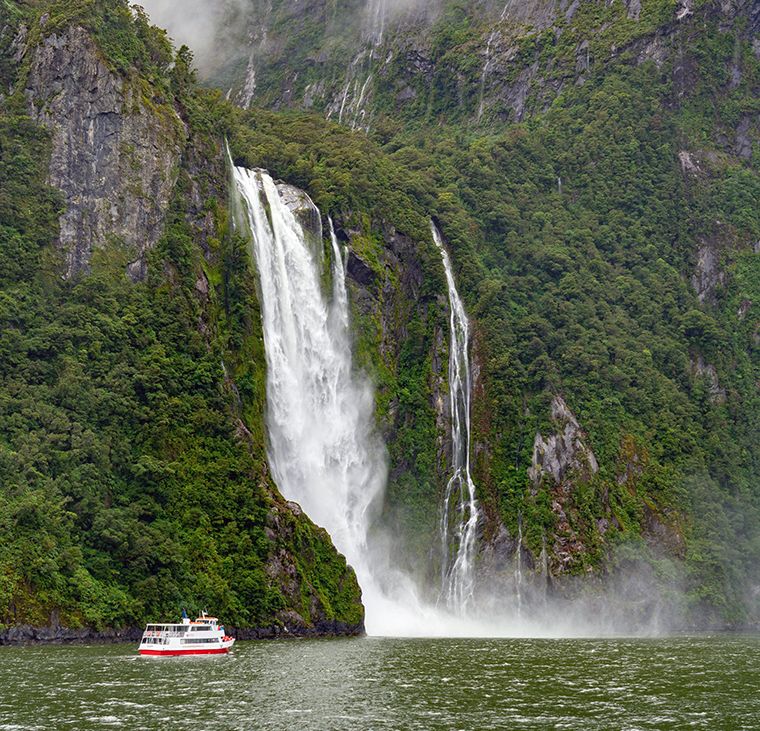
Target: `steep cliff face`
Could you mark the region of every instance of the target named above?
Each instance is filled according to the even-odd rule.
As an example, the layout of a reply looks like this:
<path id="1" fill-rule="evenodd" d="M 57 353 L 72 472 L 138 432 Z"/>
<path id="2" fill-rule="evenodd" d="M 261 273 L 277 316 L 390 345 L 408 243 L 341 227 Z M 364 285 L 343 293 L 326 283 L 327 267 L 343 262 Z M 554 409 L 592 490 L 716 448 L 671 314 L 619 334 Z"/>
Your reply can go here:
<path id="1" fill-rule="evenodd" d="M 370 12 L 392 4 L 360 3 L 339 14 L 326 4 L 310 1 L 302 10 L 274 2 L 260 7 L 257 18 L 266 29 L 242 63 L 255 94 L 238 100 L 253 109 L 246 158 L 307 189 L 341 225 L 357 311 L 357 342 L 377 380 L 378 406 L 389 448 L 391 477 L 385 514 L 392 526 L 411 537 L 409 563 L 435 583 L 435 526 L 446 465 L 446 328 L 433 324 L 445 308 L 439 262 L 420 259 L 427 245 L 419 220 L 434 216 L 450 245 L 458 282 L 472 322 L 475 384 L 473 470 L 482 512 L 479 534 L 481 585 L 499 585 L 505 598 L 514 590 L 516 566 L 543 591 L 587 583 L 594 591 L 616 571 L 659 573 L 660 561 L 677 563 L 690 604 L 704 610 L 710 590 L 727 599 L 722 616 L 748 616 L 741 583 L 757 581 L 749 520 L 736 532 L 728 528 L 737 512 L 758 515 L 756 385 L 757 295 L 758 183 L 747 141 L 759 139 L 753 100 L 758 88 L 757 9 L 748 2 L 652 2 L 420 3 L 395 15 Z M 385 229 L 388 223 L 413 244 L 414 256 L 398 257 Z M 259 108 L 306 108 L 318 114 L 280 122 Z M 233 73 L 218 81 L 233 99 L 242 77 Z M 323 116 L 361 134 L 342 134 L 318 119 Z M 439 281 L 437 293 L 416 283 Z"/>
<path id="2" fill-rule="evenodd" d="M 96 4 L 49 3 L 46 7 L 15 6 L 0 36 L 4 89 L 0 101 L 0 286 L 3 295 L 0 316 L 4 354 L 0 368 L 0 513 L 0 623 L 17 628 L 1 634 L 0 641 L 85 639 L 110 636 L 158 617 L 173 618 L 181 606 L 212 607 L 242 636 L 289 634 L 353 634 L 363 631 L 362 597 L 353 571 L 335 549 L 328 534 L 278 493 L 268 474 L 263 425 L 263 358 L 251 267 L 243 243 L 228 230 L 226 167 L 219 125 L 226 112 L 196 88 L 182 54 L 175 56 L 163 33 L 150 27 L 141 12 L 115 0 Z M 199 122 L 199 109 L 212 110 Z"/>
<path id="3" fill-rule="evenodd" d="M 248 626 L 359 626 L 361 619 L 356 582 L 322 533 L 277 495 L 267 475 L 263 415 L 264 366 L 256 296 L 245 243 L 228 232 L 222 139 L 228 136 L 236 161 L 271 171 L 298 211 L 305 190 L 335 225 L 347 259 L 358 361 L 376 382 L 378 421 L 388 444 L 390 477 L 383 517 L 404 564 L 436 593 L 440 498 L 449 460 L 446 367 L 448 342 L 445 282 L 428 230 L 433 216 L 444 234 L 474 331 L 473 470 L 483 517 L 478 533 L 480 586 L 509 602 L 530 574 L 538 596 L 584 584 L 595 590 L 615 572 L 633 574 L 633 564 L 666 581 L 680 575 L 695 615 L 738 624 L 758 614 L 741 599 L 757 577 L 758 472 L 758 181 L 752 152 L 758 138 L 758 9 L 748 2 L 544 2 L 422 3 L 394 15 L 384 2 L 253 3 L 257 15 L 238 15 L 225 47 L 243 51 L 216 81 L 251 112 L 232 109 L 218 93 L 195 90 L 181 56 L 164 56 L 161 39 L 133 18 L 158 61 L 147 73 L 140 59 L 114 59 L 110 24 L 27 24 L 28 34 L 1 32 L 4 82 L 22 60 L 63 90 L 52 96 L 36 81 L 27 97 L 3 100 L 49 127 L 50 140 L 32 123 L 27 146 L 67 198 L 77 179 L 94 193 L 85 201 L 63 201 L 64 218 L 94 236 L 65 247 L 83 272 L 40 303 L 60 316 L 51 327 L 44 311 L 18 319 L 31 305 L 24 289 L 0 303 L 11 356 L 5 359 L 6 415 L 0 465 L 9 476 L 49 475 L 1 514 L 56 546 L 56 572 L 78 576 L 66 607 L 118 605 L 122 617 L 142 616 L 129 600 L 144 593 L 155 606 L 210 594 Z M 60 212 L 52 190 L 26 178 L 19 154 L 0 170 L 4 272 L 45 272 L 35 247 L 62 235 L 38 230 Z M 113 177 L 92 154 L 88 132 L 144 137 L 159 145 L 135 191 Z M 5 553 L 16 616 L 31 616 L 40 582 L 30 541 Z M 75 46 L 84 52 L 83 78 L 123 92 L 131 101 L 116 114 L 52 67 Z M 103 207 L 98 192 L 133 201 L 145 244 L 127 237 L 126 209 Z M 100 143 L 127 180 L 129 155 L 104 138 Z M 147 575 L 181 578 L 159 599 Z M 159 81 L 146 96 L 124 67 Z M 17 204 L 21 189 L 34 192 L 36 217 Z M 69 134 L 83 134 L 83 167 L 71 152 Z M 146 280 L 125 290 L 123 270 L 143 255 L 130 271 Z M 34 387 L 33 403 L 50 409 L 32 418 L 25 396 Z M 308 109 L 318 114 L 279 114 L 261 109 Z M 48 166 L 47 143 L 65 162 Z M 182 535 L 182 545 L 160 543 L 163 535 Z M 308 220 L 317 247 L 320 222 Z M 150 185 L 156 200 L 139 202 Z"/>
<path id="4" fill-rule="evenodd" d="M 223 86 L 240 105 L 312 109 L 355 129 L 394 128 L 398 115 L 407 120 L 444 115 L 479 125 L 518 120 L 543 112 L 564 89 L 585 84 L 590 75 L 625 56 L 661 64 L 678 57 L 681 39 L 695 29 L 705 13 L 717 16 L 724 28 L 743 26 L 747 39 L 757 34 L 758 14 L 749 0 L 703 4 L 700 8 L 658 0 L 600 4 L 586 0 L 548 0 L 480 2 L 465 4 L 436 0 L 402 3 L 374 0 L 337 7 L 320 0 L 299 4 L 251 1 L 237 5 L 235 25 L 225 25 L 221 34 L 232 57 L 213 71 L 212 82 Z"/>
<path id="5" fill-rule="evenodd" d="M 343 225 L 337 231 L 348 247 L 347 271 L 354 310 L 354 325 L 359 335 L 357 345 L 364 367 L 374 375 L 377 384 L 378 422 L 388 449 L 390 466 L 382 527 L 396 538 L 392 553 L 397 564 L 433 583 L 438 575 L 438 550 L 441 491 L 450 457 L 451 447 L 446 436 L 449 417 L 446 380 L 447 342 L 446 300 L 440 290 L 444 285 L 439 272 L 431 269 L 429 242 L 418 241 L 399 231 L 389 221 L 377 221 L 374 232 Z"/>
<path id="6" fill-rule="evenodd" d="M 29 67 L 24 90 L 32 118 L 51 131 L 52 147 L 49 183 L 63 192 L 67 206 L 60 220 L 60 245 L 65 253 L 65 278 L 89 271 L 93 249 L 104 247 L 109 240 L 117 240 L 129 251 L 129 273 L 135 280 L 145 277 L 145 255 L 160 238 L 178 172 L 179 159 L 186 135 L 183 123 L 171 105 L 149 103 L 139 79 L 127 79 L 108 69 L 101 52 L 84 28 L 73 26 L 45 37 L 39 45 L 27 51 Z"/>

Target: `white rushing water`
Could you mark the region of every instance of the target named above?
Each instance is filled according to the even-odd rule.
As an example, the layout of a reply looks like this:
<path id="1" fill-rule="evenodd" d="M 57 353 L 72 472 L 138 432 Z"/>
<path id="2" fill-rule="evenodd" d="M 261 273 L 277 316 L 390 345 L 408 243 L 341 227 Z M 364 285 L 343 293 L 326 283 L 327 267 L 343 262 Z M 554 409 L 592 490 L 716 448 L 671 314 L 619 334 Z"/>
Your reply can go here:
<path id="1" fill-rule="evenodd" d="M 481 77 L 479 93 L 479 103 L 477 116 L 477 120 L 480 121 L 483 115 L 485 107 L 484 97 L 486 89 L 486 83 L 491 69 L 492 59 L 491 57 L 493 45 L 500 32 L 500 27 L 504 20 L 514 0 L 507 0 L 504 6 L 498 21 L 492 29 L 487 41 L 484 65 L 481 73 Z"/>
<path id="2" fill-rule="evenodd" d="M 353 370 L 344 258 L 330 221 L 332 292 L 327 298 L 321 284 L 323 258 L 321 231 L 310 237 L 283 198 L 282 192 L 265 171 L 234 168 L 234 179 L 245 206 L 261 288 L 262 316 L 267 362 L 267 419 L 270 469 L 281 492 L 287 499 L 297 501 L 317 524 L 327 529 L 335 544 L 356 571 L 363 593 L 368 633 L 388 635 L 448 634 L 443 619 L 436 620 L 419 599 L 413 581 L 391 566 L 381 537 L 375 536 L 375 545 L 369 545 L 374 511 L 386 483 L 385 449 L 373 430 L 374 397 L 370 384 Z M 304 197 L 310 218 L 316 223 L 320 218 L 317 208 Z M 293 188 L 286 195 L 293 199 Z"/>
<path id="3" fill-rule="evenodd" d="M 343 259 L 333 233 L 332 240 L 333 296 L 328 302 L 321 287 L 322 244 L 321 229 L 310 243 L 298 219 L 286 204 L 272 178 L 266 172 L 235 169 L 235 179 L 248 208 L 256 264 L 260 278 L 263 324 L 267 361 L 267 423 L 269 435 L 269 461 L 275 481 L 285 497 L 299 502 L 316 523 L 325 527 L 359 574 L 367 574 L 367 534 L 373 502 L 380 496 L 386 478 L 383 449 L 373 430 L 374 397 L 370 384 L 353 372 L 348 326 L 349 322 Z M 306 200 L 315 221 L 320 221 L 316 207 Z"/>
<path id="4" fill-rule="evenodd" d="M 288 186 L 278 186 L 265 171 L 233 168 L 234 179 L 242 200 L 260 285 L 262 318 L 267 364 L 267 417 L 269 463 L 276 483 L 286 499 L 297 501 L 315 522 L 327 529 L 335 544 L 356 571 L 362 589 L 368 634 L 392 636 L 510 636 L 546 634 L 541 628 L 526 628 L 493 613 L 485 620 L 472 608 L 478 508 L 469 466 L 471 389 L 468 353 L 470 328 L 456 288 L 449 257 L 434 226 L 433 235 L 441 253 L 449 288 L 451 311 L 451 356 L 449 369 L 452 423 L 452 476 L 448 483 L 442 528 L 445 557 L 442 602 L 422 601 L 415 581 L 392 565 L 392 538 L 372 529 L 386 481 L 386 454 L 373 426 L 374 399 L 371 385 L 353 368 L 345 254 L 329 221 L 331 287 L 323 287 L 324 251 L 319 212 L 306 195 Z M 288 204 L 296 202 L 301 206 L 297 216 Z M 309 220 L 306 230 L 300 221 Z"/>
<path id="5" fill-rule="evenodd" d="M 473 600 L 474 588 L 474 561 L 476 553 L 477 527 L 479 516 L 475 487 L 470 470 L 471 436 L 471 376 L 469 358 L 469 322 L 457 289 L 450 258 L 435 223 L 430 222 L 433 238 L 441 254 L 446 275 L 450 308 L 450 347 L 448 372 L 451 422 L 451 475 L 445 491 L 441 522 L 442 558 L 442 595 L 449 609 L 459 614 L 466 613 Z"/>

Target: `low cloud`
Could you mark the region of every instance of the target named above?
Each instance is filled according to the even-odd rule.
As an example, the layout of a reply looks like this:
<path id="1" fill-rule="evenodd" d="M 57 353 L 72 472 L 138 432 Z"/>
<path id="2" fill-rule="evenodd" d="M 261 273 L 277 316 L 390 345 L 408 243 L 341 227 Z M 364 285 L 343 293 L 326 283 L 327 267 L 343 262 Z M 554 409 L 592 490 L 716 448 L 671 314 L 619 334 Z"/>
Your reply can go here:
<path id="1" fill-rule="evenodd" d="M 221 47 L 219 38 L 220 32 L 232 19 L 250 9 L 251 5 L 244 0 L 225 0 L 221 2 L 215 2 L 208 0 L 141 0 L 140 4 L 144 7 L 154 24 L 166 29 L 177 47 L 185 44 L 193 51 L 197 65 L 202 73 L 207 73 L 214 69 L 228 50 Z"/>

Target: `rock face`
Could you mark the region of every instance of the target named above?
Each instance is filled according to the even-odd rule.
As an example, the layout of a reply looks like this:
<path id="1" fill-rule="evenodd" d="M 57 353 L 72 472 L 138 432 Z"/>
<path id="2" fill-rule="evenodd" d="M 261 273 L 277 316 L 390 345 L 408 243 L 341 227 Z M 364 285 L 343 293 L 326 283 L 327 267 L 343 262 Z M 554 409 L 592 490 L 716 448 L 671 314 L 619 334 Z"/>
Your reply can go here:
<path id="1" fill-rule="evenodd" d="M 528 469 L 528 475 L 533 484 L 534 496 L 542 485 L 547 487 L 551 496 L 551 508 L 556 520 L 550 559 L 551 574 L 558 575 L 570 570 L 577 556 L 582 556 L 587 549 L 573 526 L 570 517 L 572 510 L 572 496 L 577 480 L 588 480 L 599 471 L 598 462 L 592 450 L 585 444 L 586 436 L 575 416 L 561 396 L 556 395 L 551 402 L 551 417 L 557 431 L 544 438 L 539 431 L 535 437 L 531 465 Z M 599 532 L 604 533 L 608 526 L 604 523 L 598 525 Z"/>
<path id="2" fill-rule="evenodd" d="M 251 103 L 275 109 L 304 108 L 322 112 L 329 118 L 356 129 L 372 129 L 381 115 L 416 117 L 424 107 L 445 108 L 448 115 L 488 124 L 520 120 L 543 111 L 567 86 L 584 83 L 590 72 L 630 49 L 641 63 L 651 59 L 660 65 L 677 56 L 681 41 L 674 38 L 707 15 L 718 16 L 725 27 L 747 18 L 746 35 L 752 39 L 758 15 L 748 0 L 707 4 L 684 0 L 673 3 L 672 13 L 655 21 L 640 0 L 603 3 L 591 21 L 588 0 L 485 0 L 460 4 L 449 0 L 363 0 L 338 11 L 324 0 L 302 0 L 299 4 L 277 0 L 248 0 L 249 12 L 241 12 L 235 25 L 236 41 L 231 43 L 225 28 L 224 46 L 234 49 L 215 71 L 215 81 L 229 89 L 229 96 L 246 109 Z M 608 32 L 615 24 L 627 26 L 623 35 Z M 454 44 L 441 49 L 441 40 L 449 34 Z M 466 34 L 449 33 L 457 21 Z M 545 54 L 551 48 L 563 47 L 561 54 Z"/>
<path id="3" fill-rule="evenodd" d="M 65 194 L 65 210 L 60 220 L 60 244 L 66 255 L 66 279 L 88 270 L 94 250 L 113 238 L 128 248 L 130 258 L 129 274 L 136 280 L 145 275 L 145 254 L 160 238 L 175 181 L 184 132 L 180 120 L 171 108 L 145 104 L 139 84 L 133 84 L 109 70 L 89 34 L 82 27 L 70 27 L 60 35 L 51 34 L 34 50 L 25 90 L 31 115 L 51 132 L 53 149 L 50 166 L 50 183 Z"/>
<path id="4" fill-rule="evenodd" d="M 715 404 L 721 404 L 726 402 L 727 398 L 727 391 L 721 386 L 715 366 L 713 364 L 706 362 L 702 354 L 692 355 L 691 362 L 691 371 L 693 376 L 704 379 L 708 389 L 710 401 Z"/>
<path id="5" fill-rule="evenodd" d="M 714 246 L 705 243 L 698 249 L 696 269 L 692 277 L 692 285 L 701 304 L 713 299 L 716 289 L 725 282 L 725 275 L 720 266 L 719 254 Z"/>
<path id="6" fill-rule="evenodd" d="M 282 199 L 303 229 L 305 236 L 317 260 L 321 260 L 323 243 L 322 238 L 322 223 L 320 213 L 307 193 L 296 187 L 278 180 L 276 186 Z"/>
<path id="7" fill-rule="evenodd" d="M 531 468 L 527 471 L 536 488 L 544 478 L 551 477 L 554 484 L 562 484 L 571 473 L 580 472 L 592 475 L 599 471 L 598 463 L 592 450 L 584 443 L 585 435 L 576 418 L 561 396 L 556 395 L 552 401 L 551 408 L 552 419 L 558 428 L 557 432 L 544 439 L 540 432 L 535 436 Z"/>
<path id="8" fill-rule="evenodd" d="M 425 562 L 424 571 L 437 578 L 435 547 L 439 545 L 439 490 L 445 483 L 445 467 L 452 453 L 448 433 L 449 403 L 446 379 L 448 356 L 448 319 L 442 266 L 439 294 L 424 289 L 424 282 L 430 265 L 417 241 L 399 231 L 390 223 L 381 224 L 382 242 L 368 242 L 366 233 L 341 221 L 336 221 L 337 236 L 348 246 L 347 275 L 354 331 L 365 333 L 357 343 L 359 364 L 364 359 L 381 364 L 386 374 L 378 389 L 378 425 L 390 453 L 384 523 L 394 534 L 399 564 L 420 573 L 420 562 Z M 407 360 L 406 368 L 424 380 L 424 399 L 411 406 L 409 387 L 399 365 L 403 357 Z M 422 446 L 428 449 L 423 457 L 408 446 L 418 431 L 424 429 L 429 436 Z M 440 258 L 435 251 L 430 239 L 430 259 L 438 264 Z M 424 490 L 424 498 L 415 493 Z"/>

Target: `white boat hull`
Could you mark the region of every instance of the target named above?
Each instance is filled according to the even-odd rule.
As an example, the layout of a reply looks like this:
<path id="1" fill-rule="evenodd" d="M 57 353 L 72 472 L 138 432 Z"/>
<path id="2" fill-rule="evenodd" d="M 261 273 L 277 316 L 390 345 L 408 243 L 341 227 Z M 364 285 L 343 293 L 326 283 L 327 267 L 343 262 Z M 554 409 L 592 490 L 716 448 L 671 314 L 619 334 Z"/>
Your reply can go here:
<path id="1" fill-rule="evenodd" d="M 217 647 L 204 648 L 180 647 L 173 647 L 169 646 L 165 647 L 156 646 L 156 647 L 145 648 L 141 647 L 139 650 L 139 655 L 152 656 L 162 656 L 166 657 L 192 655 L 215 655 L 228 653 L 235 641 L 233 638 L 228 641 L 222 643 Z"/>

